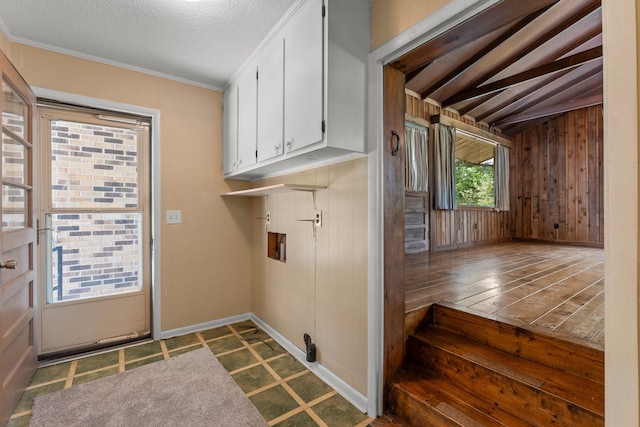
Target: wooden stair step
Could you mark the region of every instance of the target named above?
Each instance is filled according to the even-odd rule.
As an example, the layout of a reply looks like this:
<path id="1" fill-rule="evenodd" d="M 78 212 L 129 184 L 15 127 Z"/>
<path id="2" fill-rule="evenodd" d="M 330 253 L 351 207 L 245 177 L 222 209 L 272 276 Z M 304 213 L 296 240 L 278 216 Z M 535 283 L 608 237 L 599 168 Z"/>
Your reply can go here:
<path id="1" fill-rule="evenodd" d="M 569 338 L 551 336 L 544 333 L 532 331 L 528 325 L 514 325 L 505 323 L 496 317 L 488 318 L 486 313 L 474 313 L 470 310 L 462 311 L 441 303 L 432 306 L 426 323 L 439 329 L 443 329 L 466 337 L 478 342 L 504 351 L 521 358 L 526 359 L 588 379 L 600 384 L 604 385 L 604 353 L 601 349 L 581 343 Z"/>
<path id="2" fill-rule="evenodd" d="M 602 415 L 558 396 L 543 389 L 544 381 L 537 377 L 522 373 L 515 374 L 517 370 L 503 366 L 498 362 L 490 358 L 480 361 L 478 357 L 468 357 L 465 347 L 461 344 L 466 338 L 450 334 L 455 343 L 450 345 L 435 339 L 426 341 L 411 336 L 408 348 L 409 363 L 418 363 L 436 376 L 441 377 L 455 384 L 457 388 L 464 389 L 473 394 L 477 394 L 512 414 L 516 414 L 524 421 L 534 425 L 545 425 L 574 426 L 579 425 L 590 426 L 601 425 L 603 421 Z"/>
<path id="3" fill-rule="evenodd" d="M 408 365 L 403 372 L 396 376 L 390 385 L 389 390 L 390 408 L 398 415 L 412 426 L 503 427 L 522 427 L 530 425 L 505 412 L 499 407 L 486 402 L 474 395 L 452 385 L 449 381 L 435 377 L 417 366 Z"/>
<path id="4" fill-rule="evenodd" d="M 472 364 L 480 365 L 497 373 L 559 398 L 583 409 L 594 413 L 600 416 L 604 416 L 604 386 L 600 384 L 584 378 L 543 365 L 533 361 L 514 356 L 501 350 L 486 346 L 456 334 L 434 328 L 416 333 L 410 339 L 411 345 L 419 344 L 414 340 L 434 346 L 456 355 Z M 410 360 L 414 363 L 419 363 L 419 360 Z"/>

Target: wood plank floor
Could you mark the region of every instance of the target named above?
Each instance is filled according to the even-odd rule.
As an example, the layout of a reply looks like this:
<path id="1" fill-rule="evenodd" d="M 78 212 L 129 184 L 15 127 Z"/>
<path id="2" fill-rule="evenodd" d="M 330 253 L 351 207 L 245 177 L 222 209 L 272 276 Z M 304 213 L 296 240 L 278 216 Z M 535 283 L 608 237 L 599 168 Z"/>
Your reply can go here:
<path id="1" fill-rule="evenodd" d="M 527 324 L 533 328 L 553 335 L 577 338 L 599 348 L 604 348 L 604 249 L 522 242 L 507 242 L 494 245 L 444 252 L 429 252 L 417 254 L 407 254 L 405 260 L 405 311 L 409 312 L 436 302 L 446 302 L 461 308 L 496 316 L 503 320 Z"/>

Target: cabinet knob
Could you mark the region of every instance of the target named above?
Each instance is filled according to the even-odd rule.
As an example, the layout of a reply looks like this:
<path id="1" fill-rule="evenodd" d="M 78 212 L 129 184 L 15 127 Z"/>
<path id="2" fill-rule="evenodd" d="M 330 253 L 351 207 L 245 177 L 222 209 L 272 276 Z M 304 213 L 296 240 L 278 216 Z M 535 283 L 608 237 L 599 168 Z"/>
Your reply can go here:
<path id="1" fill-rule="evenodd" d="M 288 148 L 291 148 L 293 144 L 293 139 L 291 139 L 287 141 L 286 144 Z"/>
<path id="2" fill-rule="evenodd" d="M 242 160 L 241 158 L 238 162 L 239 166 L 240 165 L 242 164 Z"/>
<path id="3" fill-rule="evenodd" d="M 274 146 L 275 150 L 275 151 L 279 151 L 281 147 L 281 144 L 278 144 Z"/>

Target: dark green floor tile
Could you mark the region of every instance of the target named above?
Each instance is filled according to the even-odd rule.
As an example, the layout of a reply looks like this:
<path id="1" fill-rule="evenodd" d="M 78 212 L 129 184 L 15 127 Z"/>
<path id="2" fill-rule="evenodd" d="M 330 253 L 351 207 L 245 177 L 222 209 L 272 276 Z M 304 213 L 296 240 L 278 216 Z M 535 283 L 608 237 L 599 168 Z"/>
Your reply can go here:
<path id="1" fill-rule="evenodd" d="M 319 425 L 304 411 L 297 414 L 279 423 L 275 424 L 275 426 L 280 427 L 315 427 Z"/>
<path id="2" fill-rule="evenodd" d="M 230 325 L 239 333 L 242 333 L 248 330 L 255 329 L 259 328 L 258 327 L 258 326 L 250 320 L 248 320 L 241 322 Z"/>
<path id="3" fill-rule="evenodd" d="M 74 377 L 73 382 L 73 386 L 85 383 L 112 375 L 117 374 L 119 371 L 118 366 L 100 371 L 90 373 L 85 375 L 79 376 Z"/>
<path id="4" fill-rule="evenodd" d="M 227 371 L 231 372 L 249 365 L 253 364 L 257 362 L 257 360 L 249 350 L 244 349 L 218 357 L 218 359 Z"/>
<path id="5" fill-rule="evenodd" d="M 311 409 L 328 425 L 334 427 L 352 427 L 362 422 L 367 419 L 367 416 L 358 410 L 340 395 L 336 395 L 315 405 Z"/>
<path id="6" fill-rule="evenodd" d="M 174 357 L 178 355 L 186 353 L 203 348 L 201 345 L 193 345 L 193 346 L 178 348 L 180 349 L 169 351 L 169 353 L 170 357 Z"/>
<path id="7" fill-rule="evenodd" d="M 125 361 L 126 362 L 149 356 L 158 354 L 162 354 L 162 349 L 159 341 L 155 341 L 150 343 L 139 345 L 127 348 L 124 349 Z"/>
<path id="8" fill-rule="evenodd" d="M 154 362 L 164 360 L 164 356 L 162 355 L 158 355 L 146 359 L 136 360 L 138 361 L 127 363 L 125 366 L 125 370 L 128 371 L 137 367 L 143 366 Z"/>
<path id="9" fill-rule="evenodd" d="M 283 379 L 287 378 L 306 369 L 306 367 L 291 356 L 290 355 L 286 355 L 279 358 L 268 362 L 269 366 Z"/>
<path id="10" fill-rule="evenodd" d="M 206 341 L 213 339 L 218 338 L 232 334 L 231 330 L 226 326 L 216 328 L 203 331 L 199 332 Z"/>
<path id="11" fill-rule="evenodd" d="M 56 383 L 32 389 L 25 391 L 19 402 L 13 412 L 16 413 L 31 410 L 33 403 L 34 399 L 38 396 L 48 394 L 63 389 L 65 384 L 63 381 Z"/>
<path id="12" fill-rule="evenodd" d="M 243 342 L 234 335 L 218 339 L 208 342 L 208 345 L 214 354 L 219 354 L 242 347 L 243 347 Z"/>
<path id="13" fill-rule="evenodd" d="M 298 405 L 294 399 L 289 395 L 283 387 L 280 385 L 266 390 L 251 397 L 250 400 L 266 420 L 269 421 L 278 417 L 298 407 Z"/>
<path id="14" fill-rule="evenodd" d="M 333 391 L 333 389 L 312 373 L 310 372 L 286 382 L 306 403 L 310 402 Z"/>
<path id="15" fill-rule="evenodd" d="M 279 344 L 274 341 L 269 341 L 264 343 L 260 343 L 253 345 L 254 350 L 265 360 L 282 354 L 286 352 Z"/>
<path id="16" fill-rule="evenodd" d="M 243 392 L 247 393 L 275 382 L 276 380 L 267 370 L 264 366 L 260 365 L 237 373 L 232 376 L 233 378 L 243 391 Z"/>
<path id="17" fill-rule="evenodd" d="M 54 365 L 37 369 L 29 384 L 29 386 L 46 383 L 52 381 L 61 380 L 65 379 L 68 375 L 71 363 L 71 362 Z"/>
<path id="18" fill-rule="evenodd" d="M 169 351 L 183 347 L 195 344 L 199 344 L 200 342 L 198 338 L 195 334 L 190 334 L 176 337 L 165 340 L 165 343 Z"/>
<path id="19" fill-rule="evenodd" d="M 6 427 L 28 427 L 31 416 L 29 413 L 28 415 L 26 415 L 9 420 L 7 424 L 6 423 Z"/>
<path id="20" fill-rule="evenodd" d="M 260 329 L 255 329 L 247 331 L 240 333 L 242 338 L 251 344 L 264 341 L 271 340 L 271 337 L 267 333 Z"/>
<path id="21" fill-rule="evenodd" d="M 91 371 L 107 367 L 107 366 L 118 365 L 119 361 L 118 351 L 113 351 L 111 352 L 86 358 L 78 360 L 78 361 L 75 373 L 77 374 Z"/>

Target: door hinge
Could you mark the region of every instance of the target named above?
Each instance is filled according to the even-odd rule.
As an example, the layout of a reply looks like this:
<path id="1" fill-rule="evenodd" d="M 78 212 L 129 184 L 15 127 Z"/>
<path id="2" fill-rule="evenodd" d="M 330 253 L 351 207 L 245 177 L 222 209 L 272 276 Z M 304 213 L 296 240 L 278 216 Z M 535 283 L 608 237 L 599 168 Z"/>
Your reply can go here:
<path id="1" fill-rule="evenodd" d="M 36 245 L 39 245 L 40 243 L 40 220 L 38 219 L 36 219 Z"/>
<path id="2" fill-rule="evenodd" d="M 322 9 L 322 17 L 324 18 L 326 15 L 326 5 L 323 4 Z"/>
<path id="3" fill-rule="evenodd" d="M 258 157 L 258 149 L 257 151 L 256 149 L 255 154 L 256 160 Z"/>
<path id="4" fill-rule="evenodd" d="M 326 129 L 325 120 L 323 120 L 321 124 L 321 129 L 323 134 L 324 134 Z"/>

